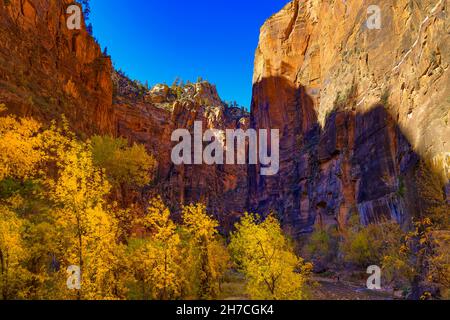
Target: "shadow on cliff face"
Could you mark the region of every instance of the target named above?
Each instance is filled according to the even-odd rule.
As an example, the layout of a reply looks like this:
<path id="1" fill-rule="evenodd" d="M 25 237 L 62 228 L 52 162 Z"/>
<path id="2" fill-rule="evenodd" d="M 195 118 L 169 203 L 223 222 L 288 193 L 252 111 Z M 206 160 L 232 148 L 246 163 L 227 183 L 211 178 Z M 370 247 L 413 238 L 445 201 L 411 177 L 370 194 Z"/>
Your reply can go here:
<path id="1" fill-rule="evenodd" d="M 285 229 L 294 236 L 312 232 L 316 224 L 333 225 L 344 227 L 352 213 L 358 213 L 362 223 L 367 224 L 387 219 L 394 219 L 402 224 L 408 224 L 411 217 L 419 215 L 425 204 L 418 189 L 417 172 L 424 161 L 417 155 L 393 118 L 382 104 L 375 105 L 366 112 L 358 112 L 351 107 L 355 105 L 351 95 L 329 115 L 323 128 L 319 125 L 312 97 L 307 95 L 304 87 L 294 87 L 291 82 L 283 78 L 267 78 L 255 84 L 253 91 L 251 126 L 256 129 L 266 128 L 280 129 L 280 171 L 278 175 L 265 177 L 257 175 L 258 166 L 250 166 L 248 170 L 249 182 L 249 193 L 248 206 L 250 211 L 266 215 L 273 211 L 277 213 Z M 444 191 L 441 198 L 439 193 L 437 201 L 445 202 Z M 434 179 L 430 176 L 425 178 Z"/>
<path id="2" fill-rule="evenodd" d="M 294 88 L 285 78 L 267 78 L 254 85 L 251 112 L 251 127 L 257 129 L 280 129 L 280 170 L 277 176 L 259 176 L 260 167 L 252 165 L 248 167 L 248 176 L 249 192 L 248 207 L 250 211 L 266 214 L 273 210 L 279 214 L 283 225 L 295 229 L 313 225 L 315 219 L 310 215 L 302 214 L 302 199 L 307 191 L 305 187 L 305 182 L 310 174 L 307 167 L 302 167 L 306 162 L 301 159 L 300 147 L 304 140 L 313 141 L 318 135 L 314 133 L 319 130 L 316 113 L 313 108 L 313 100 L 308 96 L 303 88 Z"/>

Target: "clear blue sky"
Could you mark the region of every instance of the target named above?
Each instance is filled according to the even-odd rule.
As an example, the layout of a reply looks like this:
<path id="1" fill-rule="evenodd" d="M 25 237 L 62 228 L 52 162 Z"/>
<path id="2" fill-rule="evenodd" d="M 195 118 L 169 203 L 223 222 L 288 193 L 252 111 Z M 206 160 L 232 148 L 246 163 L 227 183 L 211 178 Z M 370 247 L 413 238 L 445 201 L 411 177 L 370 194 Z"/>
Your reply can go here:
<path id="1" fill-rule="evenodd" d="M 236 100 L 239 104 L 249 107 L 251 96 L 254 53 L 259 39 L 259 29 L 267 18 L 281 9 L 290 0 L 195 0 L 191 1 L 181 0 L 114 0 L 104 1 L 92 0 L 90 21 L 93 25 L 94 34 L 103 47 L 107 46 L 116 68 L 125 71 L 130 77 L 152 85 L 165 82 L 170 85 L 177 76 L 185 80 L 195 81 L 200 76 L 216 85 L 223 100 L 232 101 Z"/>

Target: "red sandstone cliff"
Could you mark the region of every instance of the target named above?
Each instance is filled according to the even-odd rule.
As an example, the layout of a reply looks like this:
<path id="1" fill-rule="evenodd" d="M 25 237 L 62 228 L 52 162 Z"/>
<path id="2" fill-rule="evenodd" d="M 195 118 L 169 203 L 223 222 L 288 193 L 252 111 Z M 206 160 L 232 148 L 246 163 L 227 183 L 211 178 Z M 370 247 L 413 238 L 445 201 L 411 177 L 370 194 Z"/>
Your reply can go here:
<path id="1" fill-rule="evenodd" d="M 78 132 L 89 134 L 98 132 L 107 133 L 114 133 L 114 122 L 112 110 L 112 84 L 111 77 L 112 67 L 110 58 L 103 56 L 100 47 L 83 26 L 80 30 L 68 30 L 66 10 L 71 1 L 65 0 L 58 1 L 42 0 L 13 0 L 0 2 L 0 101 L 5 104 L 11 112 L 23 115 L 33 116 L 45 121 L 54 119 L 59 120 L 63 113 Z"/>
<path id="2" fill-rule="evenodd" d="M 227 107 L 221 100 L 215 87 L 207 82 L 192 84 L 176 88 L 182 92 L 177 92 L 165 85 L 158 85 L 151 89 L 140 94 L 138 89 L 125 77 L 115 73 L 114 80 L 117 94 L 114 99 L 114 109 L 116 114 L 118 134 L 132 141 L 144 144 L 147 148 L 156 158 L 158 162 L 158 172 L 152 187 L 147 190 L 147 196 L 157 193 L 163 197 L 175 212 L 179 212 L 180 205 L 198 202 L 202 202 L 206 204 L 210 212 L 216 216 L 221 223 L 222 227 L 229 230 L 239 216 L 246 209 L 247 193 L 247 167 L 243 165 L 217 165 L 213 166 L 203 165 L 187 165 L 175 166 L 171 160 L 171 151 L 175 144 L 171 142 L 172 132 L 177 129 L 187 129 L 192 132 L 195 121 L 202 121 L 204 130 L 212 128 L 221 130 L 241 128 L 245 130 L 249 127 L 249 115 L 240 109 Z"/>
<path id="3" fill-rule="evenodd" d="M 381 29 L 367 29 L 367 5 L 358 1 L 295 0 L 267 21 L 261 29 L 260 42 L 256 52 L 251 123 L 254 128 L 277 128 L 281 130 L 281 173 L 274 177 L 260 177 L 254 167 L 249 170 L 251 209 L 263 213 L 276 210 L 287 228 L 297 235 L 310 231 L 316 223 L 344 226 L 350 213 L 357 212 L 366 223 L 386 217 L 405 222 L 419 207 L 412 177 L 419 157 L 433 164 L 440 175 L 449 178 L 450 142 L 449 110 L 450 72 L 448 1 L 432 0 L 417 3 L 405 0 L 387 1 L 376 1 L 381 10 Z M 405 182 L 409 186 L 407 194 L 400 192 Z"/>

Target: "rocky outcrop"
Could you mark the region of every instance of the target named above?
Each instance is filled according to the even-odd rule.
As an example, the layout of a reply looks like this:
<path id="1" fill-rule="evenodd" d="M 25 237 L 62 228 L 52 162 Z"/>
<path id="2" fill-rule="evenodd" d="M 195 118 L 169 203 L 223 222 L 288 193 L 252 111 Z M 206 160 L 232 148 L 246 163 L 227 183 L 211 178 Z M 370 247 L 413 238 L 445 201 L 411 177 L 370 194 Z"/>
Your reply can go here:
<path id="1" fill-rule="evenodd" d="M 261 29 L 260 42 L 256 51 L 251 126 L 258 129 L 264 128 L 281 129 L 281 168 L 278 176 L 264 177 L 257 175 L 257 168 L 249 168 L 249 202 L 252 210 L 266 214 L 276 210 L 287 229 L 295 235 L 311 232 L 316 223 L 332 224 L 344 227 L 351 212 L 358 212 L 364 224 L 385 218 L 393 218 L 401 222 L 408 220 L 408 214 L 414 214 L 418 207 L 416 195 L 404 189 L 414 190 L 411 172 L 420 158 L 430 163 L 439 163 L 435 167 L 441 175 L 449 177 L 448 158 L 450 136 L 449 115 L 450 105 L 449 52 L 450 34 L 447 2 L 442 0 L 423 1 L 419 4 L 404 0 L 377 2 L 381 15 L 381 29 L 370 29 L 366 21 L 373 14 L 359 1 L 294 0 L 267 21 Z"/>
<path id="2" fill-rule="evenodd" d="M 0 1 L 0 101 L 5 104 L 11 112 L 22 115 L 33 116 L 47 122 L 54 119 L 59 120 L 63 114 L 68 118 L 69 122 L 78 133 L 114 133 L 114 122 L 112 108 L 112 83 L 111 78 L 112 66 L 110 58 L 103 56 L 100 47 L 87 32 L 83 21 L 81 30 L 69 30 L 66 23 L 68 16 L 65 11 L 73 1 L 27 0 Z"/>
<path id="3" fill-rule="evenodd" d="M 247 198 L 247 169 L 245 165 L 234 166 L 230 165 L 185 165 L 175 166 L 171 159 L 171 152 L 176 143 L 171 142 L 171 135 L 175 129 L 187 129 L 193 132 L 194 122 L 200 120 L 203 124 L 203 131 L 212 128 L 221 130 L 241 128 L 245 130 L 249 127 L 249 115 L 238 108 L 230 108 L 222 102 L 215 87 L 207 82 L 202 82 L 174 88 L 170 88 L 165 85 L 158 85 L 138 95 L 139 89 L 124 76 L 117 73 L 113 76 L 117 94 L 114 100 L 114 107 L 116 114 L 118 135 L 128 138 L 132 142 L 138 142 L 144 144 L 147 148 L 157 159 L 159 165 L 157 175 L 152 187 L 146 189 L 146 197 L 157 194 L 162 195 L 175 212 L 180 212 L 180 205 L 198 202 L 202 202 L 206 204 L 210 212 L 218 218 L 224 230 L 229 230 L 239 216 L 245 211 Z"/>

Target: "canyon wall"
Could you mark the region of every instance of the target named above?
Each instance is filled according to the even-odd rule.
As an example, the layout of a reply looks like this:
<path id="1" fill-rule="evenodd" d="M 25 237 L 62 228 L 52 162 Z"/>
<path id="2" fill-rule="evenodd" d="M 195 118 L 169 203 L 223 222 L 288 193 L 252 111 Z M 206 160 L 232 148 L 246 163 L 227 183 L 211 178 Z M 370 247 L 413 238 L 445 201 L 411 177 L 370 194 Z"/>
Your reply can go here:
<path id="1" fill-rule="evenodd" d="M 166 85 L 159 85 L 139 96 L 134 86 L 127 78 L 116 73 L 113 78 L 117 93 L 114 99 L 114 105 L 117 121 L 117 131 L 119 136 L 126 137 L 132 142 L 143 143 L 159 162 L 155 180 L 146 192 L 145 198 L 154 195 L 161 195 L 176 214 L 180 212 L 180 205 L 200 202 L 204 203 L 212 214 L 218 219 L 223 230 L 230 230 L 241 214 L 246 210 L 248 189 L 247 184 L 247 167 L 243 165 L 174 165 L 171 159 L 172 148 L 179 142 L 171 142 L 171 135 L 177 129 L 188 129 L 193 136 L 194 121 L 202 121 L 203 133 L 208 129 L 224 130 L 229 129 L 241 129 L 246 130 L 249 126 L 249 114 L 241 109 L 227 106 L 220 98 L 214 85 L 207 82 L 202 82 L 186 85 L 182 87 L 170 88 Z"/>
<path id="2" fill-rule="evenodd" d="M 254 85 L 251 118 L 251 126 L 257 129 L 266 128 L 281 129 L 281 168 L 279 176 L 269 177 L 258 176 L 256 167 L 249 168 L 250 206 L 253 211 L 266 214 L 271 211 L 277 212 L 287 229 L 295 235 L 311 232 L 315 224 L 344 226 L 351 213 L 358 213 L 363 224 L 387 218 L 405 222 L 420 208 L 412 177 L 419 159 L 426 161 L 444 178 L 449 179 L 450 147 L 450 82 L 449 76 L 450 50 L 450 21 L 448 15 L 448 1 L 438 0 L 415 2 L 405 0 L 364 2 L 360 1 L 294 0 L 263 25 L 255 58 Z M 370 29 L 367 20 L 373 15 L 367 11 L 371 3 L 381 8 L 381 29 Z"/>
<path id="3" fill-rule="evenodd" d="M 46 122 L 54 119 L 59 122 L 63 113 L 74 129 L 87 135 L 94 133 L 114 133 L 115 128 L 112 107 L 112 83 L 111 79 L 112 67 L 110 58 L 103 56 L 99 44 L 87 33 L 83 20 L 81 30 L 68 30 L 66 8 L 74 1 L 62 0 L 58 1 L 42 0 L 1 0 L 0 5 L 0 102 L 5 104 L 11 112 L 21 115 L 32 116 Z"/>
<path id="4" fill-rule="evenodd" d="M 154 183 L 134 195 L 144 206 L 148 197 L 159 193 L 178 214 L 181 204 L 203 201 L 228 231 L 239 215 L 248 210 L 265 215 L 272 211 L 278 214 L 285 228 L 296 236 L 311 232 L 316 224 L 344 226 L 352 213 L 359 214 L 364 224 L 390 217 L 405 224 L 420 208 L 415 179 L 418 161 L 426 161 L 445 179 L 449 179 L 450 107 L 449 51 L 450 29 L 447 0 L 427 0 L 420 3 L 406 0 L 373 1 L 381 10 L 381 29 L 369 29 L 367 25 L 369 3 L 363 1 L 295 0 L 269 19 L 261 29 L 260 43 L 256 52 L 251 116 L 236 108 L 227 107 L 220 99 L 214 86 L 205 82 L 175 88 L 159 85 L 150 90 L 113 71 L 110 58 L 104 55 L 95 39 L 87 32 L 83 21 L 81 30 L 68 30 L 66 8 L 72 2 L 64 0 L 0 0 L 0 100 L 12 113 L 35 117 L 46 123 L 65 115 L 73 129 L 83 138 L 97 133 L 125 137 L 132 143 L 142 143 L 157 158 L 158 166 Z M 280 129 L 280 173 L 275 176 L 260 176 L 258 166 L 202 165 L 173 165 L 169 155 L 174 144 L 169 137 L 176 128 L 192 129 L 194 121 L 202 121 L 203 128 L 230 129 Z"/>

